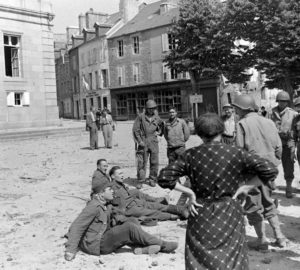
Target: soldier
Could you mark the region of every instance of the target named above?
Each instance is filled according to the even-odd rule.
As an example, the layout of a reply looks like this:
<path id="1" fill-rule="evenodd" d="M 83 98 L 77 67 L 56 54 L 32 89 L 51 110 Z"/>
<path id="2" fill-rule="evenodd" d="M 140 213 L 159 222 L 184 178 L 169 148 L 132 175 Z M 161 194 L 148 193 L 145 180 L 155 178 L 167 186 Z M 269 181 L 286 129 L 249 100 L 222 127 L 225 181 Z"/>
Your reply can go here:
<path id="1" fill-rule="evenodd" d="M 292 135 L 296 144 L 297 149 L 296 154 L 297 152 L 297 158 L 299 166 L 300 166 L 300 97 L 299 97 L 295 99 L 294 104 L 295 110 L 296 110 L 298 114 L 294 119 L 292 125 Z"/>
<path id="2" fill-rule="evenodd" d="M 113 198 L 113 191 L 111 187 L 112 183 L 104 183 L 93 190 L 94 195 L 91 201 L 90 201 L 72 224 L 67 235 L 68 239 L 66 245 L 65 258 L 68 262 L 74 259 L 79 248 L 87 254 L 99 256 L 101 254 L 109 254 L 125 245 L 129 245 L 134 246 L 134 254 L 152 254 L 160 252 L 170 253 L 176 249 L 178 245 L 176 242 L 167 242 L 156 237 L 142 230 L 142 228 L 131 219 L 126 218 L 120 214 L 113 216 L 112 213 L 112 208 L 109 203 Z"/>
<path id="3" fill-rule="evenodd" d="M 276 98 L 276 102 L 278 102 L 278 106 L 272 109 L 272 113 L 271 118 L 275 123 L 279 133 L 282 143 L 283 150 L 282 155 L 282 164 L 284 173 L 284 177 L 286 181 L 286 198 L 293 198 L 292 182 L 294 178 L 294 170 L 295 148 L 295 143 L 294 139 L 292 135 L 292 123 L 294 118 L 298 113 L 289 107 L 288 107 L 290 100 L 289 94 L 285 91 L 282 91 L 277 94 Z"/>
<path id="4" fill-rule="evenodd" d="M 177 160 L 178 156 L 179 156 L 184 153 L 185 149 L 185 142 L 189 139 L 190 133 L 190 131 L 185 121 L 184 120 L 177 117 L 177 111 L 175 107 L 170 107 L 169 110 L 169 118 L 166 122 L 164 128 L 164 136 L 167 142 L 167 155 L 169 160 L 169 164 Z"/>
<path id="5" fill-rule="evenodd" d="M 275 166 L 279 166 L 282 153 L 282 147 L 280 138 L 275 125 L 272 121 L 261 116 L 256 111 L 257 106 L 253 97 L 249 95 L 241 95 L 236 97 L 233 104 L 240 119 L 237 125 L 236 144 L 251 153 L 256 154 L 272 162 Z M 274 202 L 271 196 L 272 191 L 270 187 L 266 185 L 260 185 L 249 192 L 246 198 L 246 202 L 244 208 L 250 225 L 254 226 L 256 232 L 258 237 L 257 241 L 248 243 L 249 247 L 260 250 L 268 250 L 268 243 L 266 237 L 264 222 L 264 218 L 266 218 L 273 230 L 276 240 L 275 244 L 280 247 L 284 247 L 286 243 L 286 239 L 281 231 L 278 218 L 278 211 Z M 250 174 L 245 177 L 250 179 L 254 176 Z"/>
<path id="6" fill-rule="evenodd" d="M 101 114 L 100 121 L 100 126 L 102 130 L 104 140 L 104 144 L 106 148 L 112 148 L 112 141 L 114 125 L 113 120 L 111 115 L 109 114 L 107 109 L 104 109 Z"/>
<path id="7" fill-rule="evenodd" d="M 114 200 L 112 201 L 112 205 L 118 208 L 122 211 L 124 211 L 125 216 L 138 218 L 143 217 L 151 218 L 158 221 L 175 220 L 179 218 L 184 219 L 188 219 L 189 213 L 186 207 L 173 205 L 167 205 L 157 202 L 150 201 L 144 196 L 141 197 L 136 194 L 132 194 L 128 188 L 124 184 L 124 177 L 122 169 L 118 166 L 113 166 L 110 171 L 109 174 L 114 183 L 112 187 L 114 191 Z"/>
<path id="8" fill-rule="evenodd" d="M 98 128 L 96 124 L 96 108 L 92 106 L 90 109 L 90 111 L 86 116 L 86 127 L 87 129 L 90 133 L 90 148 L 91 150 L 98 149 Z"/>
<path id="9" fill-rule="evenodd" d="M 223 107 L 224 113 L 225 113 L 222 117 L 222 119 L 224 123 L 224 132 L 222 135 L 222 141 L 223 143 L 231 145 L 235 143 L 236 131 L 236 124 L 238 120 L 237 117 L 234 112 L 233 106 L 230 104 L 225 104 Z"/>
<path id="10" fill-rule="evenodd" d="M 139 190 L 142 186 L 142 182 L 145 181 L 146 175 L 147 160 L 150 159 L 150 167 L 149 182 L 150 186 L 155 187 L 158 173 L 159 159 L 159 149 L 158 140 L 157 136 L 162 136 L 163 132 L 163 122 L 158 115 L 154 114 L 157 106 L 154 100 L 148 100 L 146 103 L 146 112 L 139 115 L 136 117 L 133 127 L 133 135 L 136 146 L 137 175 L 139 182 L 137 186 Z"/>

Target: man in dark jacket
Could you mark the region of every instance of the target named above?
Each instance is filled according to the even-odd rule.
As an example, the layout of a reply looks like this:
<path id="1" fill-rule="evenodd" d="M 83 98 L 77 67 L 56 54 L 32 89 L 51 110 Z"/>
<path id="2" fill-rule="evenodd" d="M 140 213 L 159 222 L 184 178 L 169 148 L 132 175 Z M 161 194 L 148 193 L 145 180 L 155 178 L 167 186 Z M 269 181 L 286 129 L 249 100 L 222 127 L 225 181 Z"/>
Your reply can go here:
<path id="1" fill-rule="evenodd" d="M 159 116 L 155 114 L 155 111 L 157 106 L 154 100 L 148 100 L 146 103 L 146 112 L 139 115 L 135 120 L 133 127 L 133 134 L 136 145 L 137 176 L 139 181 L 137 187 L 139 190 L 142 186 L 142 182 L 145 181 L 146 175 L 147 160 L 150 159 L 150 165 L 149 184 L 154 187 L 156 184 L 156 179 L 158 174 L 159 158 L 159 148 L 157 136 L 162 136 L 163 132 L 163 122 Z"/>
<path id="2" fill-rule="evenodd" d="M 140 226 L 133 222 L 131 222 L 125 217 L 119 214 L 113 217 L 111 216 L 112 211 L 111 206 L 109 203 L 113 198 L 113 191 L 111 187 L 112 183 L 105 183 L 107 184 L 100 185 L 93 191 L 94 195 L 92 200 L 89 202 L 72 224 L 68 233 L 68 240 L 66 244 L 65 258 L 68 262 L 74 259 L 79 248 L 86 253 L 98 256 L 101 254 L 107 254 L 111 253 L 125 245 L 131 245 L 135 246 L 134 251 L 135 254 L 151 254 L 161 252 L 165 252 L 169 253 L 175 250 L 178 246 L 176 242 L 166 242 L 142 230 Z"/>
<path id="3" fill-rule="evenodd" d="M 90 111 L 86 116 L 86 127 L 87 129 L 90 133 L 90 148 L 91 150 L 98 149 L 98 128 L 96 122 L 96 108 L 91 106 Z"/>
<path id="4" fill-rule="evenodd" d="M 145 217 L 150 218 L 161 221 L 170 220 L 175 220 L 179 218 L 184 219 L 188 219 L 189 213 L 186 207 L 173 205 L 167 205 L 156 202 L 150 202 L 144 199 L 140 199 L 136 196 L 131 194 L 129 189 L 124 185 L 123 180 L 123 172 L 119 166 L 113 166 L 110 171 L 109 174 L 114 183 L 113 187 L 114 191 L 114 199 L 111 204 L 123 211 L 126 216 L 131 217 Z"/>

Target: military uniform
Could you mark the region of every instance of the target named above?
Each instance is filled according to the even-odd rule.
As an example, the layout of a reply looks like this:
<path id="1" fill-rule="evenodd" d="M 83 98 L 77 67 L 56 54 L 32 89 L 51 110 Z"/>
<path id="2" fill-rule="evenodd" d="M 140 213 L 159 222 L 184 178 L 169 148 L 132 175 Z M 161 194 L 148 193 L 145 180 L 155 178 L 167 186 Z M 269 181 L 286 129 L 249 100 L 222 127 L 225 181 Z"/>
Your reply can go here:
<path id="1" fill-rule="evenodd" d="M 112 148 L 113 127 L 113 122 L 112 118 L 110 114 L 106 114 L 106 116 L 101 116 L 100 119 L 100 124 L 102 131 L 104 139 L 104 144 L 106 148 Z"/>
<path id="2" fill-rule="evenodd" d="M 150 171 L 149 178 L 155 180 L 156 180 L 158 174 L 159 158 L 159 148 L 157 135 L 161 136 L 163 131 L 163 122 L 158 115 L 154 115 L 150 117 L 143 113 L 138 116 L 135 120 L 133 127 L 133 133 L 134 139 L 136 143 L 136 149 L 137 171 L 137 176 L 139 180 L 145 180 L 147 163 L 148 158 L 150 157 Z M 142 141 L 144 145 L 139 145 Z"/>
<path id="3" fill-rule="evenodd" d="M 177 118 L 176 117 L 173 121 L 167 120 L 164 127 L 164 136 L 167 142 L 167 154 L 169 161 L 169 163 L 176 161 L 178 157 L 184 153 L 185 149 L 185 142 L 189 139 L 190 133 L 189 129 L 186 123 L 183 119 Z"/>
<path id="4" fill-rule="evenodd" d="M 128 245 L 148 246 L 153 245 L 162 245 L 162 241 L 156 237 L 143 231 L 139 225 L 127 221 L 129 220 L 120 215 L 112 216 L 112 210 L 110 205 L 107 206 L 95 198 L 91 200 L 72 224 L 67 235 L 68 236 L 68 240 L 66 244 L 66 252 L 75 254 L 79 246 L 82 251 L 92 255 L 108 254 L 123 246 Z M 112 220 L 115 220 L 115 224 L 123 223 L 120 225 L 112 226 Z"/>
<path id="5" fill-rule="evenodd" d="M 96 122 L 96 118 L 95 114 L 91 111 L 86 116 L 86 127 L 87 129 L 90 133 L 90 148 L 93 149 L 98 149 L 98 128 Z"/>
<path id="6" fill-rule="evenodd" d="M 297 114 L 297 112 L 287 106 L 283 111 L 280 112 L 277 105 L 277 107 L 273 108 L 271 118 L 275 123 L 279 133 L 282 143 L 283 150 L 282 153 L 282 162 L 284 173 L 284 177 L 287 183 L 287 185 L 292 183 L 294 176 L 294 161 L 295 143 L 294 139 L 292 135 L 292 124 L 293 120 Z"/>
<path id="7" fill-rule="evenodd" d="M 111 181 L 110 177 L 106 174 L 104 174 L 101 170 L 97 169 L 93 174 L 92 179 L 92 194 L 93 192 L 93 191 L 97 186 L 105 184 L 111 182 Z"/>

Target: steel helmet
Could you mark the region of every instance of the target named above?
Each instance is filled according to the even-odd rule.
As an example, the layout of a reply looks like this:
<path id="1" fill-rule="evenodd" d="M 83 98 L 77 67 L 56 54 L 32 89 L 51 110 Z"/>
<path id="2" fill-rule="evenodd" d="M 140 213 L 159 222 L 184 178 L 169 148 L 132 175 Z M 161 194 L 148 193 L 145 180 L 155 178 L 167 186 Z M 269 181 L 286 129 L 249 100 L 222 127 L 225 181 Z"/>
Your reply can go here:
<path id="1" fill-rule="evenodd" d="M 227 107 L 228 108 L 233 108 L 231 104 L 227 103 L 223 105 L 223 109 Z"/>
<path id="2" fill-rule="evenodd" d="M 146 108 L 148 109 L 152 108 L 156 108 L 157 106 L 156 102 L 153 100 L 148 100 L 146 103 Z"/>
<path id="3" fill-rule="evenodd" d="M 290 96 L 288 92 L 285 91 L 281 91 L 277 94 L 276 98 L 276 102 L 281 101 L 290 101 Z"/>
<path id="4" fill-rule="evenodd" d="M 244 95 L 241 95 L 237 96 L 232 104 L 234 106 L 243 110 L 249 110 L 254 111 L 258 109 L 258 108 L 253 97 L 250 95 L 242 94 Z"/>
<path id="5" fill-rule="evenodd" d="M 300 104 L 300 97 L 299 97 L 297 98 L 296 98 L 294 102 L 294 106 L 296 106 Z"/>

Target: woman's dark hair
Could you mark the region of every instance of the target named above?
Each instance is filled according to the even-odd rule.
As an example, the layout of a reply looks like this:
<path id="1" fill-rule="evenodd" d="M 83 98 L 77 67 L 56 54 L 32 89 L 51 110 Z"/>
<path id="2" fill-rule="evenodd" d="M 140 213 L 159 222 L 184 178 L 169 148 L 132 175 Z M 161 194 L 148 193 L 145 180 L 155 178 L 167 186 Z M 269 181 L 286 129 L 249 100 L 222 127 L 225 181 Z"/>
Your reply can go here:
<path id="1" fill-rule="evenodd" d="M 109 174 L 110 178 L 115 172 L 117 170 L 118 170 L 122 168 L 119 166 L 114 166 L 110 169 Z"/>
<path id="2" fill-rule="evenodd" d="M 203 137 L 207 139 L 212 139 L 216 136 L 223 133 L 224 131 L 224 123 L 220 117 L 217 114 L 213 113 L 205 113 L 195 120 L 195 130 L 197 135 L 201 137 Z"/>

